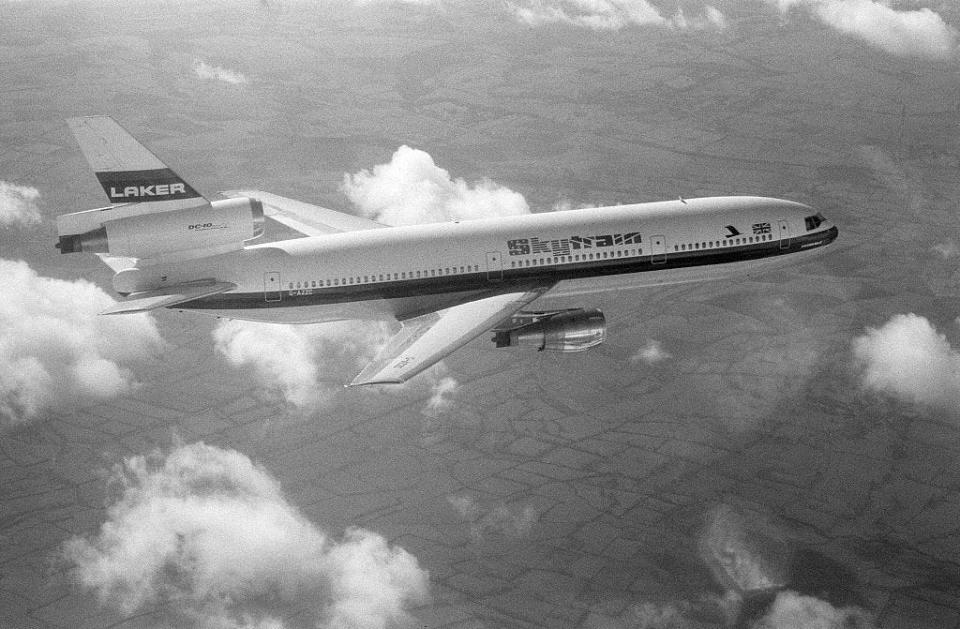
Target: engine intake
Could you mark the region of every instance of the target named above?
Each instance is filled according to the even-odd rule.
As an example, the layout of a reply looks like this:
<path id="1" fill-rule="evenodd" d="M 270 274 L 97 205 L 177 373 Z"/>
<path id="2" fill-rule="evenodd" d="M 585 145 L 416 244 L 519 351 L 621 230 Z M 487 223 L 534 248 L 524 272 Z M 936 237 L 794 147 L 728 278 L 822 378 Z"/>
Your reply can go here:
<path id="1" fill-rule="evenodd" d="M 603 343 L 606 337 L 606 327 L 604 314 L 598 309 L 576 309 L 549 313 L 520 313 L 512 319 L 512 324 L 520 326 L 496 330 L 492 341 L 499 347 L 522 346 L 535 347 L 540 351 L 581 352 Z"/>
<path id="2" fill-rule="evenodd" d="M 259 200 L 246 198 L 217 200 L 199 207 L 146 213 L 140 212 L 137 205 L 117 206 L 64 215 L 58 218 L 59 241 L 57 246 L 61 253 L 91 252 L 136 258 L 151 258 L 184 251 L 236 249 L 242 248 L 244 242 L 262 235 L 264 220 L 263 206 Z"/>

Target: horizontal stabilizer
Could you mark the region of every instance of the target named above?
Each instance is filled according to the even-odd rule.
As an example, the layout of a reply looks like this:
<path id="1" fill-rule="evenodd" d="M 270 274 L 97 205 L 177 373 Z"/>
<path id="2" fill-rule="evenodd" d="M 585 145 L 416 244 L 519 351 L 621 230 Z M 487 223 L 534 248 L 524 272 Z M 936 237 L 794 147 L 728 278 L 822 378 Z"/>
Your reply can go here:
<path id="1" fill-rule="evenodd" d="M 237 288 L 235 284 L 228 282 L 217 282 L 212 279 L 199 282 L 194 282 L 167 287 L 155 290 L 133 293 L 124 300 L 100 313 L 104 315 L 137 313 L 166 307 L 221 293 Z"/>
<path id="2" fill-rule="evenodd" d="M 306 236 L 313 236 L 336 233 L 382 228 L 387 226 L 369 219 L 329 209 L 258 190 L 221 191 L 222 196 L 230 198 L 244 197 L 258 199 L 263 205 L 266 216 Z"/>

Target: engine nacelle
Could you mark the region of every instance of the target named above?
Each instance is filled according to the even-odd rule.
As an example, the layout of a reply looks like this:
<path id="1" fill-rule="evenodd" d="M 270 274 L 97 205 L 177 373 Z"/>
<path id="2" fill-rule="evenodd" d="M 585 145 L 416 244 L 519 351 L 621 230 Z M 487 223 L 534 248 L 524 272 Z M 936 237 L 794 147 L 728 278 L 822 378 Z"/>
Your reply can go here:
<path id="1" fill-rule="evenodd" d="M 605 317 L 601 311 L 596 309 L 576 309 L 550 313 L 521 313 L 513 318 L 513 323 L 523 323 L 518 327 L 496 330 L 493 340 L 497 347 L 520 346 L 536 347 L 540 351 L 547 350 L 565 352 L 581 352 L 605 342 L 606 334 Z"/>
<path id="2" fill-rule="evenodd" d="M 87 252 L 106 253 L 116 256 L 139 258 L 154 258 L 181 252 L 200 251 L 220 252 L 242 248 L 244 242 L 262 235 L 264 220 L 263 206 L 259 200 L 247 198 L 214 201 L 201 207 L 144 213 L 134 204 L 63 215 L 58 218 L 59 241 L 57 245 L 61 253 Z"/>

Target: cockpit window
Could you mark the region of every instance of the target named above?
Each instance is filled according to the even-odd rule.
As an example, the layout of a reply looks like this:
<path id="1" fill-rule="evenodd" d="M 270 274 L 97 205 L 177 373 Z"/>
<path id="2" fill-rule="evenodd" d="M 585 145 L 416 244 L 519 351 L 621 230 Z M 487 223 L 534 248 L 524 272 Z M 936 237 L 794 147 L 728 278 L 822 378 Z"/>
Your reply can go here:
<path id="1" fill-rule="evenodd" d="M 815 229 L 821 225 L 826 220 L 820 212 L 816 214 L 805 218 L 806 230 L 809 231 Z"/>

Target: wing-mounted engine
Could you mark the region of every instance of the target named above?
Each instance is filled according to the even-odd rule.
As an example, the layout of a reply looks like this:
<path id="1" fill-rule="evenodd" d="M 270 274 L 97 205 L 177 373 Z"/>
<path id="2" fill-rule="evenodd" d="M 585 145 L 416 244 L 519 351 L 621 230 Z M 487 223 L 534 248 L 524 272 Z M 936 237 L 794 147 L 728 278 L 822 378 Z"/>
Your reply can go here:
<path id="1" fill-rule="evenodd" d="M 142 259 L 186 259 L 242 249 L 244 243 L 263 234 L 264 213 L 261 202 L 247 197 L 208 202 L 204 200 L 194 207 L 157 211 L 138 203 L 110 207 L 62 215 L 57 218 L 59 238 L 57 245 L 61 253 L 90 252 Z"/>
<path id="2" fill-rule="evenodd" d="M 584 351 L 603 343 L 606 337 L 606 326 L 604 314 L 599 309 L 570 309 L 550 312 L 518 312 L 495 330 L 492 340 L 498 348 L 517 346 L 536 347 L 539 351 L 548 350 L 568 353 Z"/>

